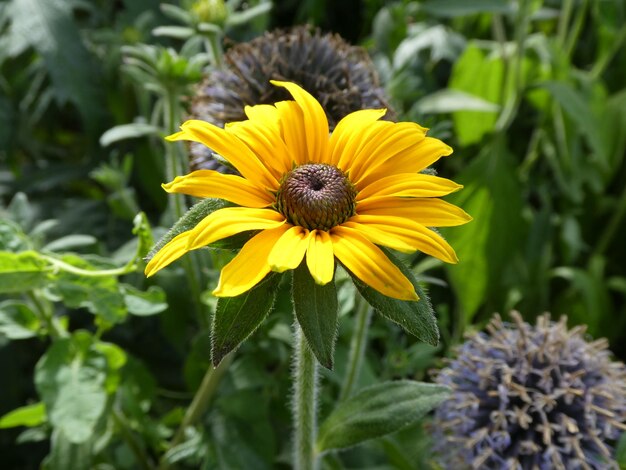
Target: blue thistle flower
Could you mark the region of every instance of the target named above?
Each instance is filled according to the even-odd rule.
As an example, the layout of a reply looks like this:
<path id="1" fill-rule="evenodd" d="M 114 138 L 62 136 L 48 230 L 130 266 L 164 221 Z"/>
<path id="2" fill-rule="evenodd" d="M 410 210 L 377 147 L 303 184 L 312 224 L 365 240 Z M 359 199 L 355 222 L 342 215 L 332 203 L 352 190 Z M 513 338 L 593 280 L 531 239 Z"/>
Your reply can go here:
<path id="1" fill-rule="evenodd" d="M 513 324 L 504 323 L 497 314 L 487 327 L 487 333 L 476 333 L 457 349 L 456 360 L 450 361 L 447 367 L 437 373 L 436 381 L 453 389 L 452 397 L 442 404 L 436 412 L 434 421 L 435 451 L 441 464 L 448 469 L 533 469 L 581 470 L 618 469 L 612 444 L 626 428 L 626 368 L 623 363 L 613 361 L 605 339 L 589 342 L 584 338 L 585 326 L 568 329 L 566 316 L 552 323 L 548 314 L 539 317 L 535 326 L 524 323 L 518 312 L 512 312 Z"/>

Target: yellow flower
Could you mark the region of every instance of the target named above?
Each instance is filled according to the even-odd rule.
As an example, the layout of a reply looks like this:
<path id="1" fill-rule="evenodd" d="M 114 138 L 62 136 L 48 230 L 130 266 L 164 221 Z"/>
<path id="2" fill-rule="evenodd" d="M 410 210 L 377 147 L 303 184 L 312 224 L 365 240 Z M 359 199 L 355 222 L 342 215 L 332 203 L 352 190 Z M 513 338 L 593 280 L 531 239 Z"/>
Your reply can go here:
<path id="1" fill-rule="evenodd" d="M 177 236 L 159 250 L 146 266 L 146 275 L 150 276 L 188 252 L 244 231 L 258 231 L 223 269 L 214 295 L 227 297 L 239 295 L 255 286 L 271 271 L 282 272 L 297 268 L 304 259 L 315 282 L 323 286 L 333 280 L 336 259 L 357 278 L 386 296 L 404 300 L 418 300 L 413 285 L 377 245 L 408 253 L 420 251 L 449 263 L 457 263 L 455 251 L 439 234 L 429 228 L 460 225 L 472 219 L 463 210 L 438 198 L 462 188 L 452 181 L 420 172 L 443 156 L 451 155 L 452 149 L 440 140 L 426 136 L 426 129 L 414 123 L 380 121 L 385 109 L 360 110 L 343 117 L 330 137 L 327 118 L 320 104 L 307 92 L 294 83 L 273 81 L 274 85 L 286 88 L 295 100 L 245 108 L 248 120 L 227 124 L 223 129 L 203 121 L 187 120 L 168 140 L 188 140 L 204 144 L 229 161 L 241 175 L 227 175 L 209 170 L 196 171 L 162 186 L 166 191 L 199 197 L 224 199 L 236 205 L 217 210 L 200 221 L 196 227 Z"/>

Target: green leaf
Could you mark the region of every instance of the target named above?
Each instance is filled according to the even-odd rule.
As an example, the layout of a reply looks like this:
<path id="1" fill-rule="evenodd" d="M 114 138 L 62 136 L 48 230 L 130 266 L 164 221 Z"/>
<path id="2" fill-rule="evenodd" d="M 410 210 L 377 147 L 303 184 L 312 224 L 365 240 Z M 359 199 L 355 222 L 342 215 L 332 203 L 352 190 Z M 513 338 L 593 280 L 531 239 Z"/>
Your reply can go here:
<path id="1" fill-rule="evenodd" d="M 497 112 L 500 108 L 500 106 L 468 93 L 462 91 L 450 89 L 444 89 L 428 95 L 421 99 L 414 105 L 414 109 L 421 113 L 448 113 L 460 111 L 468 111 Z"/>
<path id="2" fill-rule="evenodd" d="M 136 123 L 125 124 L 112 127 L 105 132 L 104 132 L 100 138 L 100 145 L 105 147 L 119 141 L 134 138 L 156 135 L 160 134 L 160 129 L 157 127 L 150 124 L 142 123 Z"/>
<path id="3" fill-rule="evenodd" d="M 0 293 L 14 293 L 25 292 L 39 288 L 45 285 L 48 279 L 48 264 L 35 251 L 27 251 L 19 253 L 13 253 L 4 251 L 0 251 Z"/>
<path id="4" fill-rule="evenodd" d="M 501 58 L 488 56 L 476 45 L 470 43 L 454 65 L 449 84 L 450 89 L 460 91 L 485 100 L 490 103 L 501 103 L 501 93 L 504 76 L 504 63 Z M 465 146 L 480 142 L 484 135 L 494 130 L 497 118 L 497 112 L 491 111 L 458 111 L 453 114 L 453 119 L 457 137 L 461 145 Z"/>
<path id="5" fill-rule="evenodd" d="M 15 301 L 9 300 L 4 302 L 0 303 L 0 334 L 10 339 L 26 339 L 36 336 L 41 327 L 41 323 L 35 313 L 27 305 Z"/>
<path id="6" fill-rule="evenodd" d="M 0 418 L 0 429 L 12 428 L 14 427 L 23 426 L 32 427 L 42 425 L 46 420 L 46 411 L 44 403 L 40 402 L 34 404 L 21 407 L 11 411 Z"/>
<path id="7" fill-rule="evenodd" d="M 42 56 L 54 85 L 54 93 L 60 102 L 70 101 L 78 107 L 86 123 L 89 133 L 97 132 L 107 108 L 104 99 L 100 66 L 84 45 L 79 31 L 75 23 L 71 3 L 63 0 L 21 0 L 12 3 L 12 34 L 25 37 L 33 48 Z"/>
<path id="8" fill-rule="evenodd" d="M 203 219 L 215 211 L 230 205 L 231 204 L 220 199 L 208 198 L 196 204 L 187 211 L 175 224 L 155 245 L 145 258 L 147 262 L 164 246 L 178 235 L 184 232 L 192 229 Z"/>
<path id="9" fill-rule="evenodd" d="M 315 283 L 304 260 L 293 272 L 293 280 L 292 289 L 295 315 L 309 346 L 315 355 L 320 364 L 329 369 L 333 368 L 333 357 L 338 325 L 338 308 L 337 295 L 334 280 L 323 286 Z"/>
<path id="10" fill-rule="evenodd" d="M 425 12 L 437 17 L 454 17 L 485 13 L 495 13 L 506 14 L 515 12 L 515 7 L 510 1 L 504 0 L 475 0 L 471 1 L 463 0 L 429 0 L 421 4 L 421 9 Z"/>
<path id="11" fill-rule="evenodd" d="M 92 245 L 97 243 L 97 239 L 91 235 L 77 234 L 72 234 L 57 239 L 45 245 L 42 249 L 42 251 L 51 251 L 55 252 L 68 251 L 75 248 Z"/>
<path id="12" fill-rule="evenodd" d="M 408 268 L 386 248 L 381 247 L 388 258 L 400 269 L 404 276 L 411 281 L 420 299 L 416 301 L 404 301 L 388 297 L 360 281 L 356 276 L 352 276 L 355 285 L 361 294 L 378 313 L 399 325 L 409 333 L 415 336 L 420 340 L 437 347 L 439 340 L 439 332 L 436 319 L 426 292 L 420 285 L 412 271 Z"/>
<path id="13" fill-rule="evenodd" d="M 213 320 L 211 347 L 211 356 L 213 364 L 217 366 L 226 355 L 236 348 L 254 332 L 266 317 L 273 305 L 275 298 L 280 277 L 271 272 L 263 281 L 250 290 L 238 296 L 232 297 L 219 297 Z"/>
<path id="14" fill-rule="evenodd" d="M 370 439 L 374 439 L 399 430 L 417 421 L 443 401 L 449 395 L 449 388 L 440 385 L 404 380 L 380 383 L 363 389 L 353 396 L 338 405 L 320 426 L 317 441 L 317 448 L 319 452 L 350 447 Z"/>
<path id="15" fill-rule="evenodd" d="M 272 6 L 272 2 L 264 2 L 259 4 L 241 11 L 233 12 L 227 17 L 226 21 L 226 25 L 231 26 L 238 26 L 250 22 L 259 16 L 263 15 L 267 13 L 271 10 Z"/>
<path id="16" fill-rule="evenodd" d="M 152 32 L 153 35 L 159 37 L 171 37 L 177 39 L 187 39 L 193 35 L 195 31 L 191 28 L 182 26 L 161 26 L 153 29 Z"/>
<path id="17" fill-rule="evenodd" d="M 122 284 L 120 286 L 122 290 L 126 307 L 129 313 L 139 316 L 148 316 L 157 314 L 163 311 L 167 308 L 167 304 L 165 292 L 159 286 L 150 286 L 147 291 L 141 291 L 130 285 Z"/>
<path id="18" fill-rule="evenodd" d="M 91 347 L 90 338 L 86 333 L 72 338 L 62 338 L 54 342 L 37 364 L 35 371 L 35 385 L 46 407 L 51 424 L 65 435 L 69 442 L 77 444 L 87 441 L 93 434 L 97 424 L 105 412 L 107 399 L 105 387 L 107 360 L 103 354 Z"/>

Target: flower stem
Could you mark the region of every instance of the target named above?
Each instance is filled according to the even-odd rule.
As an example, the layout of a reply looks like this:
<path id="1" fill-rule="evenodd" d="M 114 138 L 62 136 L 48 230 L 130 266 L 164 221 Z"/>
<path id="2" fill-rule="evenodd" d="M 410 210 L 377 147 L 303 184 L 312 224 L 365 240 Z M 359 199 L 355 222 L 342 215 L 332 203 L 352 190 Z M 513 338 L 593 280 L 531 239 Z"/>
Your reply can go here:
<path id="1" fill-rule="evenodd" d="M 202 275 L 197 253 L 191 252 L 181 261 L 188 281 L 196 316 L 200 325 L 204 329 L 208 328 L 210 323 L 204 307 L 200 301 L 202 290 Z M 180 123 L 181 108 L 179 100 L 179 92 L 175 89 L 169 89 L 164 97 L 163 121 L 168 133 L 174 133 Z M 166 180 L 171 181 L 177 176 L 185 174 L 189 171 L 185 157 L 180 153 L 181 143 L 166 144 Z M 183 194 L 172 194 L 169 200 L 169 214 L 172 224 L 184 216 L 187 206 Z"/>
<path id="2" fill-rule="evenodd" d="M 234 357 L 233 352 L 225 357 L 216 368 L 209 366 L 198 389 L 195 394 L 190 405 L 187 409 L 180 425 L 170 444 L 170 449 L 179 444 L 184 438 L 185 429 L 198 421 L 206 411 L 222 377 L 227 370 Z M 169 468 L 168 464 L 162 458 L 159 468 L 163 470 Z"/>
<path id="3" fill-rule="evenodd" d="M 357 299 L 356 326 L 351 341 L 347 368 L 339 399 L 341 401 L 347 399 L 351 394 L 355 384 L 359 377 L 364 355 L 366 341 L 369 328 L 369 324 L 372 314 L 372 310 L 367 302 L 362 296 L 358 295 Z"/>
<path id="4" fill-rule="evenodd" d="M 294 389 L 292 408 L 292 414 L 294 421 L 294 470 L 317 470 L 317 458 L 314 447 L 317 429 L 316 416 L 317 386 L 317 361 L 302 332 L 300 326 L 296 323 L 294 336 L 295 344 L 293 373 Z"/>

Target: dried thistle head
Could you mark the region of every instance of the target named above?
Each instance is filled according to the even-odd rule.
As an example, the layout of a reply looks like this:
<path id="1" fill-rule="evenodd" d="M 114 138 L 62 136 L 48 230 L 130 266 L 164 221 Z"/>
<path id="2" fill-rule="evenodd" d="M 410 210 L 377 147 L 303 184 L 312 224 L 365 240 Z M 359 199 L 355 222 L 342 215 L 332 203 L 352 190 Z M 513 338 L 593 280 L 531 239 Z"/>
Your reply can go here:
<path id="1" fill-rule="evenodd" d="M 505 323 L 497 315 L 487 327 L 487 333 L 476 333 L 457 349 L 456 358 L 437 374 L 436 381 L 452 388 L 453 394 L 437 411 L 435 417 L 435 450 L 442 465 L 450 469 L 474 468 L 487 469 L 617 469 L 612 444 L 626 428 L 626 369 L 623 363 L 613 361 L 605 339 L 589 342 L 585 339 L 583 325 L 568 330 L 565 316 L 558 322 L 551 322 L 549 315 L 539 317 L 535 326 L 525 323 L 517 312 L 512 312 L 513 324 Z"/>
<path id="2" fill-rule="evenodd" d="M 269 32 L 249 42 L 239 44 L 229 49 L 224 56 L 225 68 L 210 73 L 198 87 L 191 105 L 191 114 L 193 118 L 205 120 L 220 127 L 228 122 L 245 120 L 244 107 L 248 105 L 269 104 L 288 99 L 289 95 L 281 89 L 271 85 L 270 80 L 290 81 L 299 84 L 320 102 L 327 114 L 331 132 L 340 119 L 353 111 L 369 108 L 388 108 L 385 119 L 393 120 L 395 116 L 389 107 L 372 62 L 364 49 L 349 45 L 337 34 L 323 34 L 318 30 L 312 31 L 304 25 L 285 31 L 281 30 Z M 192 169 L 216 169 L 216 163 L 210 150 L 201 144 L 191 144 Z"/>

